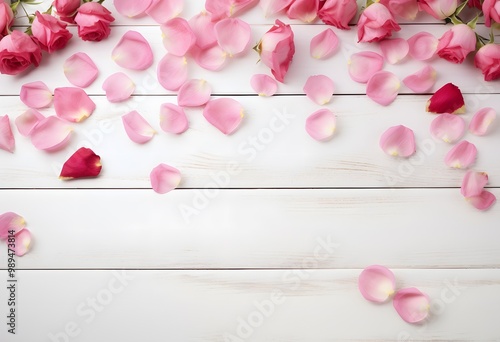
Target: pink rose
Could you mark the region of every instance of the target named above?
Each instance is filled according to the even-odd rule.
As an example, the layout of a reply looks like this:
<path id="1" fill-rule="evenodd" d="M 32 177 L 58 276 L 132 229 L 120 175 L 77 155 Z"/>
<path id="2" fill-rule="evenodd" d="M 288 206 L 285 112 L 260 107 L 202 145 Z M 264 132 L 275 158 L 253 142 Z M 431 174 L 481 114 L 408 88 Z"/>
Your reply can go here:
<path id="1" fill-rule="evenodd" d="M 0 1 L 0 39 L 9 34 L 9 30 L 11 25 L 12 25 L 14 19 L 14 15 L 9 5 L 1 0 Z"/>
<path id="2" fill-rule="evenodd" d="M 0 42 L 0 73 L 12 75 L 16 75 L 27 69 L 32 63 L 36 67 L 38 66 L 41 60 L 42 56 L 40 47 L 36 44 L 30 36 L 23 32 L 15 30 L 11 34 L 4 37 Z"/>
<path id="3" fill-rule="evenodd" d="M 357 12 L 357 4 L 356 0 L 327 0 L 320 3 L 320 9 L 318 13 L 319 18 L 326 24 L 334 26 L 340 29 L 349 29 L 348 25 Z"/>
<path id="4" fill-rule="evenodd" d="M 362 13 L 358 21 L 358 42 L 370 42 L 379 41 L 391 36 L 393 31 L 399 31 L 400 27 L 394 19 L 393 15 L 390 12 L 385 6 L 379 3 L 374 3 L 367 7 Z"/>
<path id="5" fill-rule="evenodd" d="M 267 66 L 271 68 L 272 73 L 279 82 L 284 82 L 284 78 L 292 61 L 295 52 L 294 35 L 291 29 L 290 25 L 286 25 L 277 19 L 275 24 L 262 38 L 257 48 L 260 54 L 261 61 Z"/>
<path id="6" fill-rule="evenodd" d="M 77 12 L 77 11 L 81 4 L 81 0 L 54 0 L 53 5 L 57 14 L 61 20 L 70 23 L 74 23 L 74 18 Z"/>
<path id="7" fill-rule="evenodd" d="M 491 27 L 491 20 L 496 21 L 494 22 L 500 23 L 500 1 L 498 0 L 485 0 L 482 6 L 483 14 L 484 12 L 485 22 L 485 26 L 490 27 Z"/>
<path id="8" fill-rule="evenodd" d="M 442 58 L 457 64 L 462 63 L 469 53 L 475 50 L 476 44 L 476 36 L 473 30 L 468 26 L 464 24 L 459 24 L 454 26 L 449 30 L 440 38 L 437 48 L 437 54 Z"/>
<path id="9" fill-rule="evenodd" d="M 100 41 L 108 37 L 110 33 L 110 23 L 115 20 L 110 11 L 100 4 L 95 2 L 88 2 L 79 7 L 75 20 L 78 26 L 78 34 L 82 40 L 89 41 Z"/>
<path id="10" fill-rule="evenodd" d="M 456 11 L 458 4 L 458 0 L 419 0 L 419 4 L 420 10 L 422 10 L 433 16 L 435 18 L 441 20 L 446 18 L 452 15 Z"/>
<path id="11" fill-rule="evenodd" d="M 65 28 L 68 25 L 48 14 L 42 14 L 37 11 L 36 16 L 32 24 L 31 31 L 32 29 L 32 35 L 39 44 L 42 49 L 51 53 L 57 50 L 59 50 L 65 47 L 73 35 Z"/>
<path id="12" fill-rule="evenodd" d="M 479 0 L 468 0 L 467 6 L 471 8 L 475 8 L 480 9 L 482 8 L 481 1 Z"/>
<path id="13" fill-rule="evenodd" d="M 483 74 L 486 81 L 491 81 L 500 78 L 500 45 L 496 44 L 487 44 L 479 49 L 475 56 L 474 62 L 475 66 L 481 70 Z"/>

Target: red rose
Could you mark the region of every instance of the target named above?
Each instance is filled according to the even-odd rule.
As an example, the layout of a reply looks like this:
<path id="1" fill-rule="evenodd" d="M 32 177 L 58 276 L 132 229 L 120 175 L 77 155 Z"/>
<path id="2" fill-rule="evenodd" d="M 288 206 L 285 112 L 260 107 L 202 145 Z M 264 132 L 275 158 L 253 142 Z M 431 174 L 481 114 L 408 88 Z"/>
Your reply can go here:
<path id="1" fill-rule="evenodd" d="M 483 74 L 486 81 L 491 81 L 500 78 L 500 45 L 496 44 L 487 44 L 479 49 L 475 56 L 474 62 L 475 66 L 481 70 Z"/>
<path id="2" fill-rule="evenodd" d="M 65 47 L 73 35 L 66 29 L 67 24 L 66 24 L 52 16 L 48 14 L 42 14 L 37 11 L 36 16 L 32 24 L 31 31 L 32 29 L 32 35 L 39 44 L 42 49 L 51 53 L 54 51 L 59 50 Z"/>
<path id="3" fill-rule="evenodd" d="M 462 63 L 469 53 L 475 50 L 476 46 L 476 36 L 473 30 L 468 26 L 464 24 L 459 24 L 454 26 L 449 30 L 440 38 L 437 48 L 437 54 L 442 58 L 454 63 Z"/>
<path id="4" fill-rule="evenodd" d="M 3 38 L 0 42 L 0 73 L 12 75 L 16 75 L 27 69 L 32 64 L 36 67 L 38 66 L 41 60 L 42 56 L 40 47 L 33 40 L 30 36 L 23 32 L 15 30 L 9 35 Z"/>
<path id="5" fill-rule="evenodd" d="M 78 26 L 78 34 L 82 40 L 89 41 L 100 41 L 108 37 L 110 33 L 110 23 L 115 20 L 110 11 L 100 4 L 95 2 L 88 2 L 79 7 L 75 20 L 75 21 Z"/>
<path id="6" fill-rule="evenodd" d="M 9 34 L 9 30 L 11 25 L 12 25 L 14 19 L 14 15 L 9 5 L 1 0 L 0 1 L 0 13 L 0 39 Z"/>
<path id="7" fill-rule="evenodd" d="M 399 31 L 400 27 L 394 19 L 393 15 L 390 12 L 385 6 L 379 3 L 374 3 L 367 7 L 362 13 L 358 21 L 358 42 L 372 42 L 379 41 L 391 36 L 393 31 Z"/>
<path id="8" fill-rule="evenodd" d="M 349 29 L 348 25 L 350 21 L 356 15 L 357 11 L 357 4 L 356 0 L 325 0 L 322 6 L 318 13 L 319 18 L 326 24 L 334 26 L 340 29 Z"/>

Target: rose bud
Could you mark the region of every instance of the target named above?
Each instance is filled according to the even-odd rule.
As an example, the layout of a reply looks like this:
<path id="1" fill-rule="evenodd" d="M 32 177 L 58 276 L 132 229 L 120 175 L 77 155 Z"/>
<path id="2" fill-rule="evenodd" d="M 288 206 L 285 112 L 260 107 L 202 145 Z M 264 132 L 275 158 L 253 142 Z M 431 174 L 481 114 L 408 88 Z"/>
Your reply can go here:
<path id="1" fill-rule="evenodd" d="M 97 177 L 100 173 L 102 168 L 101 158 L 97 155 L 89 148 L 82 147 L 75 152 L 64 164 L 61 172 L 59 178 L 65 180 L 69 180 L 79 178 L 93 177 Z"/>
<path id="2" fill-rule="evenodd" d="M 475 56 L 474 62 L 475 66 L 481 70 L 484 76 L 485 81 L 491 81 L 500 78 L 500 45 L 496 44 L 487 44 L 479 49 Z"/>
<path id="3" fill-rule="evenodd" d="M 334 26 L 340 29 L 349 29 L 348 25 L 357 12 L 357 4 L 356 0 L 325 0 L 321 8 L 318 12 L 318 16 L 325 24 Z"/>
<path id="4" fill-rule="evenodd" d="M 496 0 L 484 0 L 482 7 L 482 10 L 484 14 L 485 22 L 485 26 L 487 27 L 491 27 L 491 23 L 493 19 L 496 23 L 500 23 L 500 1 Z"/>
<path id="5" fill-rule="evenodd" d="M 74 22 L 74 18 L 77 12 L 77 11 L 81 4 L 81 0 L 54 0 L 53 5 L 57 14 L 58 16 L 59 14 L 60 19 L 67 22 L 72 23 Z"/>
<path id="6" fill-rule="evenodd" d="M 458 0 L 419 0 L 419 8 L 439 20 L 442 20 L 452 15 L 456 11 L 458 4 Z"/>
<path id="7" fill-rule="evenodd" d="M 358 21 L 358 42 L 372 42 L 379 41 L 391 36 L 393 31 L 399 31 L 400 27 L 394 19 L 393 15 L 390 12 L 385 6 L 379 3 L 374 3 L 367 7 L 362 13 Z"/>
<path id="8" fill-rule="evenodd" d="M 476 47 L 476 36 L 474 31 L 468 26 L 464 24 L 459 24 L 454 26 L 443 35 L 439 40 L 437 48 L 437 54 L 442 58 L 457 64 L 462 63 L 470 52 L 474 51 Z"/>
<path id="9" fill-rule="evenodd" d="M 12 75 L 16 75 L 26 70 L 32 63 L 36 68 L 39 64 L 42 57 L 41 50 L 38 44 L 34 42 L 30 36 L 23 32 L 16 30 L 9 35 L 3 38 L 0 42 L 0 73 Z"/>
<path id="10" fill-rule="evenodd" d="M 10 30 L 10 28 L 14 20 L 14 15 L 9 5 L 2 0 L 2 2 L 0 2 L 0 39 L 9 34 Z"/>
<path id="11" fill-rule="evenodd" d="M 78 34 L 82 40 L 89 41 L 100 41 L 108 37 L 110 33 L 110 23 L 115 20 L 110 11 L 100 4 L 95 2 L 88 2 L 79 7 L 75 20 L 78 27 Z"/>
<path id="12" fill-rule="evenodd" d="M 451 83 L 448 83 L 435 92 L 433 96 L 428 100 L 426 107 L 426 112 L 437 113 L 446 113 L 459 114 L 465 112 L 465 104 L 464 99 L 460 90 L 458 87 Z"/>
<path id="13" fill-rule="evenodd" d="M 50 53 L 62 49 L 66 46 L 72 35 L 66 28 L 67 24 L 48 14 L 42 14 L 37 11 L 31 28 L 33 37 L 38 43 L 42 49 Z"/>

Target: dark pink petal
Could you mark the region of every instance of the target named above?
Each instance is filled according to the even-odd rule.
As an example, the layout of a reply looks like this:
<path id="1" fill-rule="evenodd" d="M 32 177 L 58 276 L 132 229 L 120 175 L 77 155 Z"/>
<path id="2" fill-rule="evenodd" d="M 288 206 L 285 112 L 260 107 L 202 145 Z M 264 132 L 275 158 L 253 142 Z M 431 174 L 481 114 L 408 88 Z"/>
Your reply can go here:
<path id="1" fill-rule="evenodd" d="M 25 84 L 21 87 L 20 96 L 21 101 L 26 105 L 31 108 L 36 109 L 49 107 L 52 103 L 53 100 L 52 93 L 45 83 L 37 81 Z"/>
<path id="2" fill-rule="evenodd" d="M 37 111 L 33 109 L 29 109 L 20 115 L 16 118 L 15 123 L 20 134 L 24 136 L 29 136 L 34 128 L 40 122 L 46 118 L 42 114 Z"/>
<path id="3" fill-rule="evenodd" d="M 272 96 L 276 93 L 278 89 L 278 85 L 275 79 L 267 75 L 263 74 L 257 74 L 252 76 L 250 83 L 253 90 L 260 96 Z"/>
<path id="4" fill-rule="evenodd" d="M 62 168 L 60 173 L 59 178 L 63 180 L 70 180 L 83 178 L 96 177 L 99 175 L 102 169 L 102 164 L 100 156 L 96 155 L 92 149 L 81 147 L 67 159 Z"/>
<path id="5" fill-rule="evenodd" d="M 372 302 L 381 303 L 386 301 L 394 294 L 395 288 L 395 279 L 394 274 L 390 270 L 383 266 L 377 265 L 373 265 L 364 269 L 361 273 L 358 279 L 358 287 L 363 297 L 367 300 Z"/>
<path id="6" fill-rule="evenodd" d="M 431 34 L 426 32 L 419 32 L 413 36 L 408 39 L 409 49 L 409 53 L 412 58 L 418 60 L 422 60 L 422 61 L 431 59 L 436 53 L 438 44 L 438 39 Z"/>
<path id="7" fill-rule="evenodd" d="M 464 197 L 468 198 L 478 196 L 481 194 L 488 182 L 488 174 L 484 172 L 468 171 L 464 176 L 461 187 L 461 193 Z"/>
<path id="8" fill-rule="evenodd" d="M 474 196 L 467 199 L 470 201 L 470 202 L 476 209 L 484 211 L 488 210 L 496 201 L 496 196 L 492 193 L 486 190 L 483 190 L 478 196 Z"/>
<path id="9" fill-rule="evenodd" d="M 336 127 L 336 119 L 335 114 L 328 109 L 323 109 L 317 111 L 309 116 L 306 121 L 306 130 L 309 135 L 314 139 L 320 141 L 326 141 L 332 138 L 334 134 Z"/>
<path id="10" fill-rule="evenodd" d="M 183 56 L 195 45 L 196 41 L 196 37 L 191 28 L 189 24 L 185 19 L 181 18 L 174 18 L 161 25 L 161 30 L 163 34 L 163 44 L 167 51 L 171 54 L 178 56 Z"/>
<path id="11" fill-rule="evenodd" d="M 453 147 L 447 154 L 445 158 L 445 164 L 450 167 L 461 169 L 461 168 L 466 169 L 472 165 L 475 162 L 477 154 L 477 149 L 475 145 L 467 141 L 462 141 Z"/>
<path id="12" fill-rule="evenodd" d="M 303 89 L 307 97 L 317 104 L 320 105 L 324 105 L 330 102 L 332 96 L 334 91 L 334 84 L 332 80 L 328 77 L 324 75 L 315 75 L 308 78 L 305 85 Z"/>
<path id="13" fill-rule="evenodd" d="M 337 36 L 332 29 L 328 28 L 317 35 L 311 40 L 310 47 L 310 54 L 312 58 L 319 59 L 325 59 L 331 57 L 335 53 L 337 49 L 339 44 L 339 40 Z"/>
<path id="14" fill-rule="evenodd" d="M 215 22 L 212 21 L 212 17 L 210 13 L 205 11 L 203 11 L 197 15 L 196 15 L 189 20 L 189 23 L 192 30 L 196 37 L 196 44 L 199 48 L 203 50 L 208 48 L 217 44 L 217 38 L 216 40 L 214 25 L 215 27 Z"/>
<path id="15" fill-rule="evenodd" d="M 20 231 L 15 235 L 15 246 L 14 251 L 17 256 L 22 256 L 26 254 L 29 250 L 31 245 L 32 237 L 31 238 L 31 233 L 28 229 L 24 229 Z"/>
<path id="16" fill-rule="evenodd" d="M 153 53 L 149 44 L 145 38 L 138 32 L 134 31 L 128 31 L 123 36 L 112 52 L 112 59 L 121 67 L 132 70 L 144 70 L 151 66 L 153 62 Z"/>
<path id="17" fill-rule="evenodd" d="M 407 55 L 409 51 L 409 44 L 405 39 L 401 38 L 397 38 L 393 39 L 387 39 L 383 40 L 379 43 L 383 55 L 386 61 L 391 64 L 396 64 L 403 60 Z"/>
<path id="18" fill-rule="evenodd" d="M 379 71 L 372 76 L 369 80 L 367 84 L 366 93 L 369 98 L 378 103 L 384 106 L 391 104 L 396 98 L 398 94 L 400 87 L 400 82 L 396 75 L 390 72 L 386 71 Z"/>
<path id="19" fill-rule="evenodd" d="M 165 164 L 160 164 L 153 169 L 150 175 L 150 179 L 152 187 L 154 191 L 160 194 L 164 194 L 169 192 L 178 187 L 181 181 L 181 174 L 179 170 L 175 168 Z"/>
<path id="20" fill-rule="evenodd" d="M 49 116 L 38 123 L 31 132 L 30 137 L 32 143 L 37 149 L 51 151 L 56 151 L 66 146 L 70 138 L 72 130 L 71 126 L 57 117 L 53 116 Z"/>
<path id="21" fill-rule="evenodd" d="M 131 18 L 139 16 L 144 15 L 146 11 L 150 6 L 153 0 L 114 0 L 114 4 L 117 11 L 122 15 L 126 17 Z"/>
<path id="22" fill-rule="evenodd" d="M 65 61 L 63 66 L 65 75 L 69 82 L 75 86 L 84 88 L 87 87 L 94 82 L 98 75 L 98 71 L 97 67 L 90 57 L 86 53 L 80 52 L 71 56 Z"/>
<path id="23" fill-rule="evenodd" d="M 158 23 L 163 24 L 169 20 L 178 16 L 183 11 L 184 0 L 153 0 L 151 6 L 145 12 Z"/>
<path id="24" fill-rule="evenodd" d="M 416 152 L 416 147 L 414 133 L 412 130 L 402 125 L 394 126 L 385 131 L 381 137 L 380 142 L 380 146 L 385 153 L 389 155 L 395 156 L 408 157 L 412 155 Z"/>
<path id="25" fill-rule="evenodd" d="M 432 66 L 428 65 L 423 68 L 415 73 L 408 76 L 403 79 L 403 82 L 408 88 L 417 93 L 423 93 L 429 90 L 435 85 L 436 81 L 437 74 L 435 70 Z"/>
<path id="26" fill-rule="evenodd" d="M 167 54 L 158 64 L 157 73 L 159 83 L 167 90 L 175 91 L 179 89 L 186 81 L 188 77 L 187 60 L 185 57 L 181 57 L 175 56 L 171 54 Z"/>
<path id="27" fill-rule="evenodd" d="M 15 213 L 11 212 L 7 212 L 0 215 L 0 240 L 6 240 L 10 234 L 9 235 L 9 231 L 13 230 L 15 235 L 21 230 L 25 229 L 26 223 L 23 217 Z"/>
<path id="28" fill-rule="evenodd" d="M 218 129 L 224 134 L 228 135 L 234 132 L 239 126 L 244 116 L 244 110 L 241 104 L 235 100 L 228 98 L 220 98 L 208 102 L 203 112 L 203 114 L 207 121 Z"/>
<path id="29" fill-rule="evenodd" d="M 166 132 L 176 134 L 180 134 L 186 131 L 189 127 L 189 123 L 185 113 L 184 109 L 174 104 L 166 103 L 161 105 L 160 112 L 160 127 Z"/>
<path id="30" fill-rule="evenodd" d="M 80 122 L 86 119 L 94 112 L 96 105 L 82 89 L 70 87 L 62 87 L 60 88 L 56 88 L 54 92 L 54 106 L 57 116 L 68 121 L 75 122 Z"/>
<path id="31" fill-rule="evenodd" d="M 219 46 L 218 45 L 205 49 L 194 49 L 193 53 L 196 63 L 201 67 L 207 70 L 214 71 L 218 71 L 222 69 L 227 63 L 228 59 L 227 60 L 228 54 Z"/>
<path id="32" fill-rule="evenodd" d="M 178 93 L 178 102 L 179 106 L 186 107 L 196 107 L 205 105 L 210 99 L 212 91 L 212 89 L 209 83 L 202 79 L 193 79 L 183 84 Z"/>
<path id="33" fill-rule="evenodd" d="M 240 55 L 248 50 L 251 37 L 251 30 L 250 25 L 238 18 L 226 18 L 216 23 L 214 28 L 217 41 L 222 50 L 224 50 L 231 57 Z"/>
<path id="34" fill-rule="evenodd" d="M 289 6 L 287 12 L 287 16 L 291 19 L 297 19 L 302 21 L 306 23 L 311 23 L 316 19 L 319 8 L 319 0 L 294 0 Z"/>
<path id="35" fill-rule="evenodd" d="M 8 115 L 3 115 L 5 116 L 0 116 L 0 149 L 13 153 L 15 148 L 15 140 L 12 131 L 10 123 L 10 120 Z"/>
<path id="36" fill-rule="evenodd" d="M 465 120 L 459 116 L 445 113 L 437 116 L 432 122 L 430 128 L 431 133 L 435 138 L 440 139 L 448 143 L 453 143 L 461 139 L 465 132 Z"/>
<path id="37" fill-rule="evenodd" d="M 469 125 L 469 130 L 472 134 L 480 136 L 487 134 L 490 127 L 492 123 L 496 117 L 496 113 L 494 109 L 489 107 L 487 107 L 479 110 L 474 116 L 471 121 Z"/>
<path id="38" fill-rule="evenodd" d="M 384 63 L 384 58 L 380 55 L 374 52 L 365 52 L 361 52 L 353 54 L 350 58 L 348 62 L 348 69 L 350 77 L 355 81 L 361 83 L 367 83 L 370 78 L 376 73 L 383 69 L 382 68 Z"/>
<path id="39" fill-rule="evenodd" d="M 117 102 L 121 102 L 127 100 L 132 95 L 135 90 L 135 84 L 125 73 L 119 72 L 109 76 L 103 84 L 102 89 L 105 91 L 107 100 L 113 103 Z"/>
<path id="40" fill-rule="evenodd" d="M 465 112 L 465 104 L 463 96 L 459 88 L 451 83 L 447 83 L 435 92 L 433 96 L 429 99 L 426 105 L 426 111 L 433 113 L 448 113 L 457 114 Z"/>
<path id="41" fill-rule="evenodd" d="M 136 111 L 133 111 L 129 113 L 122 116 L 122 121 L 126 132 L 130 139 L 134 142 L 140 144 L 146 143 L 152 139 L 156 132 L 144 118 Z"/>
<path id="42" fill-rule="evenodd" d="M 398 291 L 395 295 L 393 301 L 393 305 L 396 310 L 402 319 L 407 322 L 412 324 L 421 322 L 429 316 L 430 306 L 429 297 L 425 294 L 415 288 L 405 288 Z"/>

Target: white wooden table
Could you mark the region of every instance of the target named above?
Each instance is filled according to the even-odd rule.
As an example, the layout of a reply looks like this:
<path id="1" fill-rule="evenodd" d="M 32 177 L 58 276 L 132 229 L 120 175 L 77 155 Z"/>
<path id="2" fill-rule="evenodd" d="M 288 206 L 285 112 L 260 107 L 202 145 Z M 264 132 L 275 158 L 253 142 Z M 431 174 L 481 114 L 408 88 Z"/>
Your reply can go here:
<path id="1" fill-rule="evenodd" d="M 450 145 L 431 139 L 428 127 L 434 116 L 424 111 L 428 95 L 413 95 L 407 87 L 392 105 L 383 108 L 364 96 L 364 86 L 354 83 L 347 74 L 346 61 L 353 52 L 379 49 L 375 46 L 356 44 L 356 30 L 336 31 L 342 43 L 336 56 L 322 62 L 309 57 L 309 40 L 325 28 L 321 24 L 307 25 L 294 22 L 297 52 L 285 85 L 280 85 L 279 96 L 264 99 L 254 95 L 249 82 L 254 73 L 270 73 L 253 51 L 233 61 L 221 72 L 207 72 L 190 62 L 190 78 L 204 78 L 213 85 L 214 97 L 233 97 L 242 103 L 247 113 L 242 127 L 232 136 L 224 136 L 204 120 L 199 109 L 187 110 L 191 129 L 178 137 L 161 132 L 158 115 L 160 105 L 177 99 L 156 82 L 156 65 L 164 54 L 159 27 L 149 19 L 125 19 L 106 1 L 116 18 L 109 40 L 96 44 L 73 39 L 68 48 L 45 59 L 39 69 L 18 77 L 0 76 L 0 115 L 9 114 L 12 121 L 26 109 L 18 95 L 22 84 L 41 79 L 52 88 L 70 85 L 62 73 L 62 62 L 74 52 L 85 51 L 99 66 L 100 76 L 87 90 L 98 107 L 91 118 L 74 126 L 75 134 L 68 149 L 53 154 L 37 150 L 13 128 L 17 143 L 14 155 L 0 150 L 0 212 L 13 211 L 24 216 L 34 237 L 33 250 L 18 260 L 18 324 L 16 336 L 7 333 L 6 246 L 0 243 L 0 341 L 45 341 L 303 341 L 500 341 L 500 205 L 479 213 L 461 197 L 459 189 L 464 171 L 448 169 L 442 161 Z M 431 318 L 423 325 L 409 325 L 400 319 L 390 303 L 374 305 L 364 300 L 357 289 L 357 276 L 369 264 L 382 264 L 394 270 L 398 288 L 414 286 L 431 296 Z M 149 39 L 155 54 L 155 64 L 145 72 L 126 72 L 138 85 L 134 98 L 117 106 L 107 102 L 100 87 L 108 75 L 121 70 L 110 58 L 111 51 L 122 35 L 132 28 Z M 430 63 L 439 71 L 435 90 L 449 81 L 459 86 L 465 94 L 468 121 L 480 107 L 490 106 L 500 110 L 500 82 L 486 83 L 470 61 L 460 66 L 436 59 Z M 319 108 L 304 96 L 302 88 L 308 75 L 326 74 L 334 80 L 337 92 L 328 107 L 338 115 L 338 131 L 334 139 L 324 144 L 312 140 L 304 130 L 305 118 Z M 62 182 L 57 177 L 63 162 L 80 146 L 90 147 L 103 158 L 103 173 L 97 179 Z M 491 191 L 500 198 L 500 127 L 496 126 L 488 137 L 466 136 L 480 150 L 474 169 L 489 172 Z M 377 145 L 383 130 L 400 123 L 414 129 L 420 154 L 406 161 L 387 157 Z M 159 133 L 151 142 L 139 146 L 127 139 L 120 116 L 136 108 Z M 184 174 L 181 188 L 161 196 L 150 190 L 149 171 L 161 162 L 177 167 Z M 428 31 L 438 37 L 448 28 L 423 15 L 417 24 L 404 24 L 398 36 L 407 38 L 419 31 Z M 252 25 L 254 43 L 269 29 L 275 18 L 264 19 L 258 7 L 241 16 Z M 400 65 L 385 67 L 402 78 L 424 66 L 423 62 L 408 61 Z M 183 16 L 188 18 L 202 10 L 203 0 L 187 0 Z M 272 130 L 271 120 L 282 120 L 282 130 Z M 190 215 L 182 214 L 182 208 L 191 208 Z"/>

